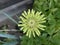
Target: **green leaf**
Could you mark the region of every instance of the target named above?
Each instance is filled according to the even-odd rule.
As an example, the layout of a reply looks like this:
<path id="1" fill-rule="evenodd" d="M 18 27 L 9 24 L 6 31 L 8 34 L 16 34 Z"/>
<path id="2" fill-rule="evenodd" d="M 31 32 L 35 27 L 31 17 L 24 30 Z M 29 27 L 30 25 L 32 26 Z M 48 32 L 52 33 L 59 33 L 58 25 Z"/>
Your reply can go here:
<path id="1" fill-rule="evenodd" d="M 2 45 L 15 45 L 19 42 L 15 41 L 9 41 L 11 42 L 6 42 Z"/>
<path id="2" fill-rule="evenodd" d="M 56 45 L 60 45 L 60 31 L 58 31 L 53 37 L 52 39 L 53 41 Z"/>
<path id="3" fill-rule="evenodd" d="M 60 7 L 55 13 L 54 15 L 58 18 L 60 19 Z"/>
<path id="4" fill-rule="evenodd" d="M 46 30 L 48 33 L 48 34 L 52 35 L 55 31 L 56 21 L 54 15 L 50 14 L 49 14 L 47 18 L 48 22 L 49 25 L 47 26 Z"/>

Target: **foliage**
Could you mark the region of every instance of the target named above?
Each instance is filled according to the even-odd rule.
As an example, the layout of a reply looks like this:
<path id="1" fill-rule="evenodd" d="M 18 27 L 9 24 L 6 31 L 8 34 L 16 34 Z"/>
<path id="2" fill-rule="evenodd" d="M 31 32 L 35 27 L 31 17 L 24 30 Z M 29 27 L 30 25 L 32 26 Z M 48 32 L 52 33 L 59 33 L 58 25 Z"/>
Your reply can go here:
<path id="1" fill-rule="evenodd" d="M 23 36 L 22 40 L 21 45 L 60 45 L 60 0 L 34 0 L 33 8 L 36 12 L 37 11 L 44 13 L 47 18 L 46 21 L 46 25 L 45 23 L 46 27 L 45 31 L 42 31 L 40 36 L 38 37 L 37 35 L 34 39 L 34 37 L 29 38 L 25 36 Z"/>
<path id="2" fill-rule="evenodd" d="M 0 44 L 3 45 L 15 45 L 19 42 L 17 41 L 18 39 L 15 35 L 11 35 L 6 33 L 0 33 L 0 37 L 1 39 L 0 40 Z M 4 40 L 1 40 L 2 39 Z"/>
<path id="3" fill-rule="evenodd" d="M 30 35 L 29 37 L 25 35 L 23 35 L 22 38 L 20 38 L 21 39 L 21 45 L 60 45 L 60 0 L 34 0 L 33 8 L 35 11 L 32 11 L 32 13 L 31 13 L 31 11 L 29 12 L 29 11 L 28 12 L 24 12 L 22 16 L 24 17 L 23 20 L 20 21 L 25 21 L 25 19 L 24 18 L 27 18 L 28 20 L 27 22 L 23 22 L 21 23 L 22 24 L 22 23 L 27 23 L 28 25 L 32 26 L 32 24 L 29 23 L 29 24 L 27 22 L 29 22 L 30 21 L 30 17 L 33 19 L 32 17 L 34 16 L 30 14 L 35 14 L 36 16 L 34 19 L 39 20 L 41 17 L 40 16 L 43 16 L 44 18 L 41 19 L 44 19 L 44 21 L 45 21 L 44 17 L 45 18 L 43 15 L 43 14 L 46 16 L 46 23 L 43 24 L 43 26 L 41 26 L 44 29 L 43 27 L 45 27 L 44 25 L 46 25 L 46 29 L 43 32 L 42 30 L 39 30 L 38 33 L 37 33 L 37 31 L 35 31 L 36 33 L 34 33 L 35 34 L 35 36 L 33 35 L 33 36 L 31 36 L 32 34 L 31 34 L 31 30 L 30 30 L 29 26 L 24 25 L 26 27 L 24 28 L 25 30 L 22 31 L 25 32 L 25 34 L 27 33 L 28 35 Z M 0 37 L 3 37 L 3 40 L 2 39 L 0 39 L 0 45 L 16 45 L 19 41 L 18 41 L 19 40 L 18 37 L 15 36 L 15 35 L 12 35 L 5 32 L 0 32 Z M 6 14 L 5 12 L 3 12 L 5 14 L 5 16 L 7 16 L 10 19 L 17 24 L 17 22 L 12 18 L 10 16 L 8 16 L 8 14 Z M 29 31 L 28 31 L 28 33 L 24 31 L 28 28 Z M 41 24 L 39 23 L 39 25 L 36 25 L 36 26 L 39 26 Z M 43 12 L 40 14 L 39 12 Z M 34 25 L 34 29 L 36 29 Z M 38 23 L 37 21 L 36 23 Z M 37 12 L 37 15 L 36 15 Z M 42 14 L 42 13 L 44 13 Z M 35 20 L 33 22 L 35 21 Z M 40 34 L 40 33 L 42 33 Z M 36 34 L 38 34 L 36 35 Z M 36 12 L 35 11 L 36 11 Z M 34 12 L 35 12 L 35 13 Z M 27 15 L 26 15 L 27 14 Z M 29 14 L 29 15 L 28 14 Z M 40 15 L 39 14 L 40 14 Z M 26 15 L 26 16 L 25 16 Z M 39 16 L 38 16 L 39 15 Z M 32 17 L 31 16 L 32 16 Z M 22 19 L 22 18 L 21 18 Z M 36 19 L 37 18 L 37 19 Z M 20 25 L 20 24 L 19 24 Z M 40 28 L 41 29 L 41 28 Z M 34 31 L 34 30 L 33 31 Z M 31 34 L 31 35 L 30 35 Z M 30 37 L 30 38 L 29 38 Z"/>
<path id="4" fill-rule="evenodd" d="M 27 37 L 28 35 L 30 39 L 31 36 L 32 34 L 35 38 L 35 33 L 38 37 L 41 33 L 40 30 L 46 30 L 43 28 L 47 27 L 42 24 L 46 22 L 45 18 L 46 19 L 45 15 L 43 13 L 41 16 L 41 12 L 35 12 L 32 8 L 31 12 L 29 8 L 28 12 L 24 11 L 24 13 L 22 13 L 22 16 L 20 16 L 21 21 L 20 19 L 18 26 L 22 27 L 21 28 L 20 30 L 23 30 L 24 34 L 25 32 Z"/>
<path id="5" fill-rule="evenodd" d="M 0 27 L 1 31 L 0 32 L 0 45 L 17 45 L 19 41 L 17 41 L 18 39 L 19 38 L 14 35 L 9 34 L 7 33 L 9 32 L 5 31 L 8 27 L 7 25 L 2 25 L 4 26 Z"/>

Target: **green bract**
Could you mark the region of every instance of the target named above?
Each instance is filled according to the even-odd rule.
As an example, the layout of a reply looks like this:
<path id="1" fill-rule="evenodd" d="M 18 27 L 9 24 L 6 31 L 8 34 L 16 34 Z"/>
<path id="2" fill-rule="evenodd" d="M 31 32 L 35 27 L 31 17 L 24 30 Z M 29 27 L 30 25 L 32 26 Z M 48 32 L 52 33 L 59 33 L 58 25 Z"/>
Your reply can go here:
<path id="1" fill-rule="evenodd" d="M 25 10 L 23 14 L 22 12 L 22 16 L 20 16 L 21 21 L 20 19 L 18 26 L 21 26 L 21 29 L 19 30 L 23 30 L 23 32 L 27 34 L 25 35 L 30 37 L 33 36 L 35 37 L 35 33 L 38 37 L 41 33 L 40 32 L 40 30 L 46 30 L 43 28 L 47 27 L 42 24 L 46 22 L 45 18 L 46 19 L 45 15 L 43 13 L 41 16 L 41 12 L 35 12 L 32 8 L 32 10 L 29 9 L 27 13 Z"/>

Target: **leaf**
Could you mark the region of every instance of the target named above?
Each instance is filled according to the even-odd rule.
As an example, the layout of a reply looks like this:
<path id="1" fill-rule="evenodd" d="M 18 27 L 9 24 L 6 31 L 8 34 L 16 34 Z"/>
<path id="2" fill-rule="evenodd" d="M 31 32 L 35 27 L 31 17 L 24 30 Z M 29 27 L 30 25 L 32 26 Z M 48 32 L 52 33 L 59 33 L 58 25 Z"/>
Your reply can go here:
<path id="1" fill-rule="evenodd" d="M 13 39 L 17 39 L 17 37 L 16 36 L 4 33 L 0 33 L 0 37 L 8 38 Z"/>
<path id="2" fill-rule="evenodd" d="M 56 45 L 60 45 L 60 31 L 58 31 L 53 37 L 52 39 L 53 41 Z"/>
<path id="3" fill-rule="evenodd" d="M 59 18 L 60 20 L 60 8 L 55 12 L 54 16 L 55 14 L 56 18 Z"/>
<path id="4" fill-rule="evenodd" d="M 2 45 L 15 45 L 19 42 L 15 41 L 9 41 L 11 42 L 6 42 Z"/>
<path id="5" fill-rule="evenodd" d="M 47 18 L 49 24 L 46 29 L 46 30 L 48 33 L 48 34 L 52 35 L 55 31 L 56 21 L 54 15 L 50 14 L 49 14 Z"/>
<path id="6" fill-rule="evenodd" d="M 4 12 L 2 13 L 15 23 L 18 24 L 16 20 L 15 20 L 10 16 L 8 16 L 10 15 Z"/>

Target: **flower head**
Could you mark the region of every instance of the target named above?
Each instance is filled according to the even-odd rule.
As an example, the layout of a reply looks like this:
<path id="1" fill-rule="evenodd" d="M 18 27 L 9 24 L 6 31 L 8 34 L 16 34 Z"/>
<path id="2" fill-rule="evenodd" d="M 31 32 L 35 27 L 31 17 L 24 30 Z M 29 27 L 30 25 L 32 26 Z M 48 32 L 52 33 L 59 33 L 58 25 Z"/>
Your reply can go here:
<path id="1" fill-rule="evenodd" d="M 32 8 L 32 10 L 29 9 L 27 13 L 25 10 L 23 14 L 22 12 L 22 16 L 20 16 L 21 21 L 20 19 L 18 26 L 22 27 L 19 29 L 24 31 L 23 32 L 27 34 L 25 35 L 30 37 L 33 36 L 35 37 L 35 35 L 39 36 L 41 34 L 40 31 L 40 30 L 44 30 L 45 27 L 47 27 L 42 24 L 46 22 L 45 18 L 46 19 L 44 14 L 41 15 L 41 12 L 35 12 Z"/>

